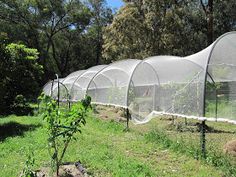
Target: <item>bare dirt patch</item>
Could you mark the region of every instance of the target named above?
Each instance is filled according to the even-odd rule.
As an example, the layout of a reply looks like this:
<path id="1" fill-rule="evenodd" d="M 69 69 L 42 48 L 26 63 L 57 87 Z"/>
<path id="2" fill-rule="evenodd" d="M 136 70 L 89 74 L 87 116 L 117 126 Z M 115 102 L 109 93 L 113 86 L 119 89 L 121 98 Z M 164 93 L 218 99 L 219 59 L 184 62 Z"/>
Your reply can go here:
<path id="1" fill-rule="evenodd" d="M 82 166 L 79 162 L 75 163 L 67 163 L 63 165 L 61 165 L 59 171 L 59 176 L 57 177 L 86 177 L 88 176 L 85 169 Z M 46 167 L 41 169 L 37 171 L 36 172 L 36 176 L 39 177 L 56 177 L 56 174 L 51 174 L 50 168 L 48 167 Z"/>
<path id="2" fill-rule="evenodd" d="M 113 120 L 117 122 L 126 122 L 126 110 L 124 108 L 120 108 L 112 106 L 107 106 L 97 105 L 94 107 L 94 111 L 97 115 L 98 113 L 99 118 L 103 119 L 104 120 Z"/>

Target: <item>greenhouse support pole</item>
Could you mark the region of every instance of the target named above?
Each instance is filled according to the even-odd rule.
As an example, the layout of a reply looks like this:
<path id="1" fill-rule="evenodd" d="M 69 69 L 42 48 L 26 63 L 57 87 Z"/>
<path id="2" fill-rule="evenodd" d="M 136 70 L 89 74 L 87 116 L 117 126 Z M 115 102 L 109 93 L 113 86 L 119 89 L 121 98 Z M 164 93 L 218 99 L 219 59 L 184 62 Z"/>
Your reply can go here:
<path id="1" fill-rule="evenodd" d="M 50 95 L 52 98 L 53 94 L 53 89 L 54 83 L 54 79 L 52 80 L 51 91 Z"/>
<path id="2" fill-rule="evenodd" d="M 153 87 L 154 92 L 153 95 L 154 93 L 153 100 L 153 110 L 156 110 L 156 93 L 157 87 L 156 89 L 156 84 L 154 84 L 154 89 Z"/>
<path id="3" fill-rule="evenodd" d="M 126 130 L 129 130 L 129 123 L 130 115 L 129 110 L 130 109 L 126 108 L 126 116 L 127 120 L 126 125 Z"/>
<path id="4" fill-rule="evenodd" d="M 68 103 L 68 105 L 69 111 L 71 107 L 71 103 L 69 98 Z"/>
<path id="5" fill-rule="evenodd" d="M 201 124 L 200 137 L 201 151 L 202 158 L 206 159 L 206 131 L 205 126 L 206 128 L 205 120 L 203 120 Z"/>
<path id="6" fill-rule="evenodd" d="M 217 92 L 217 88 L 215 88 L 215 94 L 216 92 L 215 97 L 216 102 L 215 105 L 216 103 L 215 110 L 215 115 L 216 121 L 217 123 L 218 111 L 218 99 Z"/>
<path id="7" fill-rule="evenodd" d="M 60 88 L 60 86 L 58 74 L 56 74 L 58 85 L 58 91 L 57 98 L 58 110 L 59 108 L 59 104 L 60 92 L 59 94 L 60 90 L 59 86 Z"/>

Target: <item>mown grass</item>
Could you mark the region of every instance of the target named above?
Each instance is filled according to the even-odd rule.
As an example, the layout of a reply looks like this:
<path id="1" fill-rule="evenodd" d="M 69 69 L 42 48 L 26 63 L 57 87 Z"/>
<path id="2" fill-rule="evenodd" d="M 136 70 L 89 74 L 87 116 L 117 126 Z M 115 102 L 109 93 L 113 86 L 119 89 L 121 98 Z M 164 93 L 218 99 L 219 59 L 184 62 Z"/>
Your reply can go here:
<path id="1" fill-rule="evenodd" d="M 152 127 L 155 127 L 152 122 L 143 126 L 134 126 L 133 124 L 130 132 L 123 132 L 124 125 L 111 120 L 106 121 L 91 117 L 87 119 L 87 125 L 82 128 L 82 134 L 78 134 L 78 140 L 70 145 L 64 161 L 73 162 L 80 160 L 87 170 L 89 175 L 94 176 L 169 176 L 213 176 L 215 177 L 224 175 L 222 171 L 211 166 L 196 160 L 178 151 L 174 152 L 167 146 L 163 146 L 164 138 L 161 144 L 156 142 L 156 138 L 152 139 L 154 135 L 151 135 L 149 131 L 153 131 Z M 35 155 L 35 169 L 38 169 L 44 166 L 49 166 L 50 161 L 47 149 L 47 137 L 46 130 L 44 127 L 44 123 L 40 117 L 22 117 L 11 116 L 0 119 L 0 126 L 4 126 L 10 122 L 14 122 L 21 125 L 27 125 L 34 128 L 29 128 L 23 131 L 18 135 L 13 133 L 9 133 L 9 136 L 0 141 L 0 176 L 7 177 L 18 176 L 23 168 L 25 162 L 29 151 L 33 150 Z"/>

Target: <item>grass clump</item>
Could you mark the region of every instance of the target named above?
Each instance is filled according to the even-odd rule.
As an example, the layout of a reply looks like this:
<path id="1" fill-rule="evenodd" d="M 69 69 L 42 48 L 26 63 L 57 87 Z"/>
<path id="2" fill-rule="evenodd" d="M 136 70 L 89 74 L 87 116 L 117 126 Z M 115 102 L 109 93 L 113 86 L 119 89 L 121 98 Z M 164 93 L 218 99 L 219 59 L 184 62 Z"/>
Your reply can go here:
<path id="1" fill-rule="evenodd" d="M 195 159 L 199 159 L 199 149 L 196 145 L 188 143 L 188 145 L 185 141 L 183 137 L 178 138 L 178 140 L 174 140 L 167 135 L 164 130 L 155 130 L 146 134 L 145 137 L 146 141 L 158 143 L 163 148 L 167 148 L 173 150 L 173 151 L 183 153 L 191 156 L 195 158 Z"/>
<path id="2" fill-rule="evenodd" d="M 21 177 L 36 177 L 36 172 L 34 172 L 33 168 L 35 163 L 34 154 L 32 150 L 28 155 L 27 160 L 26 159 L 25 165 L 22 172 Z"/>

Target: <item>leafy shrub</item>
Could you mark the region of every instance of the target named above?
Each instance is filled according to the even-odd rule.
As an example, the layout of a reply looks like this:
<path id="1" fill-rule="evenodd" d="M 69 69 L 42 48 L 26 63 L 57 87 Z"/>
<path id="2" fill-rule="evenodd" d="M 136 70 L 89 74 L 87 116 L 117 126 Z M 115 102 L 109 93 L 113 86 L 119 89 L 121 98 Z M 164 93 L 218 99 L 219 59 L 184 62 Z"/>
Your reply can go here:
<path id="1" fill-rule="evenodd" d="M 39 52 L 35 49 L 27 48 L 25 45 L 12 43 L 7 45 L 3 44 L 0 44 L 0 60 L 1 58 L 0 67 L 0 100 L 0 114 L 20 113 L 21 114 L 27 112 L 28 107 L 25 105 L 22 107 L 26 108 L 22 111 L 19 110 L 21 106 L 17 102 L 21 102 L 25 99 L 28 101 L 33 99 L 37 96 L 39 92 L 41 87 L 40 88 L 39 82 L 43 74 L 43 70 L 42 66 L 37 63 Z M 18 97 L 17 95 L 23 95 Z M 23 96 L 24 99 L 20 98 Z"/>
<path id="2" fill-rule="evenodd" d="M 75 134 L 80 131 L 81 134 L 81 125 L 86 125 L 86 117 L 88 116 L 88 112 L 91 108 L 91 98 L 88 96 L 83 100 L 73 105 L 72 105 L 71 109 L 59 109 L 55 100 L 48 96 L 44 96 L 43 101 L 46 107 L 43 116 L 47 123 L 48 139 L 48 146 L 51 158 L 51 166 L 53 171 L 56 171 L 57 175 L 59 174 L 59 167 L 62 163 L 63 158 L 71 140 L 76 140 Z"/>
<path id="3" fill-rule="evenodd" d="M 15 99 L 12 105 L 11 106 L 11 110 L 14 110 L 14 113 L 19 116 L 25 115 L 28 114 L 32 114 L 33 110 L 34 109 L 30 107 L 29 103 L 28 103 L 23 95 L 17 95 L 15 98 Z"/>

